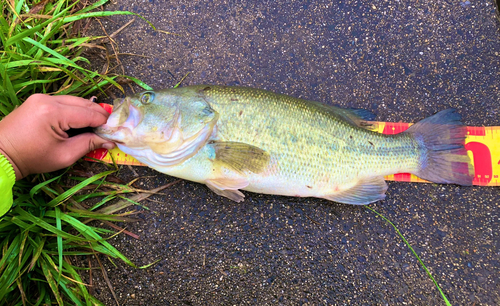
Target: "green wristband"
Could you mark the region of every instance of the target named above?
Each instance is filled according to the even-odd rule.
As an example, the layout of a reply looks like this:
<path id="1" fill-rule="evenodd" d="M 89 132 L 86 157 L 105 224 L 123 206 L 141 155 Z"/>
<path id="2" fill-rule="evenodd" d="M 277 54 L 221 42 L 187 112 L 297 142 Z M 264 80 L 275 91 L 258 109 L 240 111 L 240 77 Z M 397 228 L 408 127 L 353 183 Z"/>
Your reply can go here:
<path id="1" fill-rule="evenodd" d="M 11 209 L 13 201 L 13 194 L 12 189 L 14 185 L 15 181 L 15 173 L 13 168 L 11 164 L 7 158 L 0 153 L 0 218 L 4 215 Z"/>

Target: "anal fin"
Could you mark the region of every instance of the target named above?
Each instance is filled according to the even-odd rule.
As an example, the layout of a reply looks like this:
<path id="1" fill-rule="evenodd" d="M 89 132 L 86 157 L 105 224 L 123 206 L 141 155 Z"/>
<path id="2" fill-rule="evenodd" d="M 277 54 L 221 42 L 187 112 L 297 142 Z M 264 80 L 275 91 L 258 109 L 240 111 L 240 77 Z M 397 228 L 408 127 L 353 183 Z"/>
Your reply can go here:
<path id="1" fill-rule="evenodd" d="M 384 177 L 380 176 L 365 178 L 358 181 L 358 183 L 350 188 L 342 190 L 338 192 L 323 196 L 323 198 L 336 202 L 347 204 L 362 205 L 369 204 L 381 200 L 385 199 L 385 193 L 388 187 L 384 179 Z"/>
<path id="2" fill-rule="evenodd" d="M 247 180 L 243 178 L 239 179 L 218 178 L 214 179 L 209 179 L 204 182 L 213 192 L 217 194 L 228 198 L 236 202 L 240 202 L 244 200 L 244 194 L 239 191 L 240 188 L 245 188 L 249 184 Z"/>

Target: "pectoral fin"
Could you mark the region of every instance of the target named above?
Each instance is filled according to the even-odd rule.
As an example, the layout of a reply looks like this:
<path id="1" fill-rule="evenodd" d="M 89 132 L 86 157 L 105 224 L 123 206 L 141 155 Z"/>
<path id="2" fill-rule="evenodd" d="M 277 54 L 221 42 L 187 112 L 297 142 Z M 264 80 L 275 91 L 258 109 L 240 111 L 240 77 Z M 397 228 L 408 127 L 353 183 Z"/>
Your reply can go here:
<path id="1" fill-rule="evenodd" d="M 385 193 L 387 189 L 387 184 L 382 176 L 375 176 L 377 177 L 366 178 L 359 180 L 358 183 L 350 188 L 346 189 L 327 195 L 323 196 L 323 198 L 333 201 L 346 204 L 363 205 L 375 202 L 381 200 L 385 199 Z"/>
<path id="2" fill-rule="evenodd" d="M 247 180 L 243 178 L 239 179 L 234 179 L 218 178 L 216 179 L 209 179 L 205 181 L 206 185 L 214 192 L 219 195 L 226 197 L 236 202 L 240 202 L 244 200 L 244 194 L 239 191 L 240 188 L 245 188 L 249 184 Z"/>
<path id="3" fill-rule="evenodd" d="M 241 173 L 246 170 L 256 173 L 259 173 L 263 171 L 269 163 L 270 157 L 269 153 L 255 146 L 238 142 L 232 142 L 212 141 L 208 144 L 215 148 L 215 158 L 214 162 L 223 164 L 225 166 L 237 172 Z"/>

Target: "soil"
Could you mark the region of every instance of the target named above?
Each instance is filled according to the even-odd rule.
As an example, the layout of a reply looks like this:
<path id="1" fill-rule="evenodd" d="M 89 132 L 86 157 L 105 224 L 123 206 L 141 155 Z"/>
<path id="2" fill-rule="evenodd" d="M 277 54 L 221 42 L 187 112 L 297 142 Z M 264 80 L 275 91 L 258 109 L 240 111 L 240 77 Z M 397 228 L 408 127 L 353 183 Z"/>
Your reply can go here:
<path id="1" fill-rule="evenodd" d="M 139 17 L 115 38 L 125 73 L 141 79 L 156 89 L 172 87 L 189 73 L 181 85 L 218 84 L 256 87 L 329 104 L 368 109 L 376 114 L 379 121 L 414 122 L 449 107 L 456 108 L 468 126 L 500 126 L 499 84 L 500 42 L 497 10 L 494 1 L 405 1 L 392 0 L 358 1 L 196 1 L 123 0 L 107 6 L 106 10 L 127 10 L 142 15 L 160 30 L 175 34 L 155 31 Z M 246 201 L 238 204 L 216 195 L 203 185 L 182 181 L 143 202 L 150 210 L 137 207 L 141 221 L 122 225 L 140 236 L 139 240 L 123 234 L 108 240 L 139 266 L 159 261 L 147 269 L 134 269 L 116 260 L 101 258 L 120 305 L 445 305 L 442 296 L 415 257 L 390 225 L 363 206 L 344 205 L 313 198 L 297 198 L 246 193 Z M 389 182 L 386 200 L 369 205 L 394 223 L 413 247 L 453 305 L 500 305 L 500 195 L 498 187 L 463 187 L 448 185 Z M 145 167 L 135 167 L 141 188 L 150 189 L 177 180 Z M 93 271 L 93 293 L 108 306 L 116 303 L 101 273 Z M 101 20 L 107 32 L 112 33 L 130 20 L 130 15 Z M 125 180 L 133 178 L 133 172 L 124 165 L 119 177 Z M 100 96 L 100 102 L 112 102 Z"/>

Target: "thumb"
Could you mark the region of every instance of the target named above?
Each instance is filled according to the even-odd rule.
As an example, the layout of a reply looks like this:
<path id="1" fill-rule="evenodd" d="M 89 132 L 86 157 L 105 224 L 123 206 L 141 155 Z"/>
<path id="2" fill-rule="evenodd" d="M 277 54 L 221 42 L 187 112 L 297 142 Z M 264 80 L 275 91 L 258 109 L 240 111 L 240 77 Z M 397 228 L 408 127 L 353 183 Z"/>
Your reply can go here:
<path id="1" fill-rule="evenodd" d="M 84 133 L 71 137 L 66 140 L 67 146 L 71 148 L 72 154 L 74 154 L 76 160 L 89 152 L 100 148 L 111 149 L 115 147 L 114 143 L 104 139 L 93 133 Z"/>

